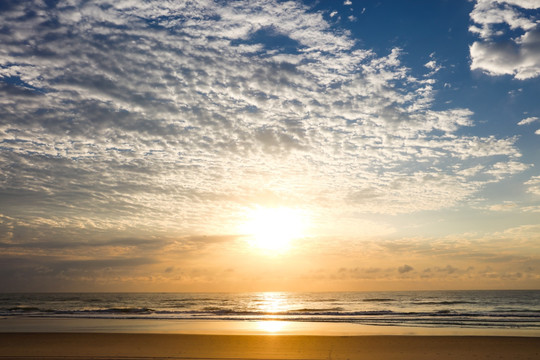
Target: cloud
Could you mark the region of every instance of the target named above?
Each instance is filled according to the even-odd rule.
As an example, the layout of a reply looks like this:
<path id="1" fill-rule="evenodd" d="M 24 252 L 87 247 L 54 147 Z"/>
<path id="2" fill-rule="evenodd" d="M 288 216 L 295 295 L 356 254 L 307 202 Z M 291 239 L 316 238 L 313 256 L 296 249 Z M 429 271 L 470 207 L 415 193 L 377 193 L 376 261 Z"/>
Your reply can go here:
<path id="1" fill-rule="evenodd" d="M 432 76 L 433 75 L 440 71 L 442 68 L 443 70 L 443 66 L 439 64 L 438 63 L 435 58 L 435 53 L 431 53 L 430 55 L 430 59 L 432 59 L 425 64 L 424 65 L 425 67 L 431 70 L 429 74 L 426 74 L 426 77 Z"/>
<path id="2" fill-rule="evenodd" d="M 527 191 L 535 195 L 540 195 L 540 176 L 534 176 L 524 183 L 528 186 L 528 187 Z"/>
<path id="3" fill-rule="evenodd" d="M 450 265 L 445 266 L 447 267 L 441 268 L 437 267 L 435 270 L 438 272 L 440 272 L 447 273 L 448 275 L 456 273 L 459 269 Z"/>
<path id="4" fill-rule="evenodd" d="M 525 212 L 530 212 L 535 213 L 540 212 L 540 206 L 526 206 L 521 209 Z"/>
<path id="5" fill-rule="evenodd" d="M 13 228 L 50 239 L 58 234 L 89 235 L 98 232 L 136 234 L 141 237 L 166 233 L 188 246 L 192 234 L 234 234 L 240 212 L 259 203 L 312 209 L 314 216 L 324 220 L 338 208 L 349 224 L 363 213 L 396 214 L 452 207 L 473 197 L 487 184 L 528 168 L 520 160 L 515 138 L 468 136 L 468 128 L 474 125 L 474 113 L 464 108 L 432 109 L 435 93 L 429 78 L 415 79 L 401 61 L 401 49 L 396 48 L 383 55 L 361 47 L 347 33 L 332 27 L 321 14 L 297 2 L 261 1 L 253 3 L 235 2 L 83 2 L 47 4 L 29 1 L 12 3 L 0 16 L 5 32 L 0 33 L 0 92 L 0 151 L 2 211 Z M 24 236 L 8 231 L 4 236 L 25 245 Z M 484 174 L 470 170 L 480 166 L 493 170 Z"/>
<path id="6" fill-rule="evenodd" d="M 334 280 L 359 279 L 377 279 L 388 278 L 391 274 L 391 269 L 386 269 L 374 267 L 366 268 L 361 268 L 357 267 L 353 268 L 342 267 L 335 273 L 330 275 L 329 277 Z"/>
<path id="7" fill-rule="evenodd" d="M 537 77 L 540 73 L 540 63 L 538 59 L 540 56 L 540 30 L 527 33 L 527 41 L 522 41 L 518 43 L 509 41 L 503 42 L 492 42 L 488 43 L 478 42 L 473 43 L 470 50 L 472 61 L 471 70 L 480 69 L 491 75 L 513 75 L 516 79 L 521 80 Z"/>
<path id="8" fill-rule="evenodd" d="M 495 179 L 500 179 L 504 178 L 508 174 L 516 174 L 525 171 L 533 165 L 524 164 L 519 162 L 499 162 L 494 164 L 489 170 L 485 171 L 486 174 L 489 174 L 495 177 Z"/>
<path id="9" fill-rule="evenodd" d="M 132 258 L 124 257 L 97 259 L 66 260 L 53 257 L 39 256 L 24 257 L 8 256 L 3 254 L 0 258 L 0 287 L 4 289 L 17 289 L 21 291 L 26 291 L 38 289 L 39 291 L 50 290 L 59 291 L 69 289 L 73 286 L 77 289 L 92 288 L 99 282 L 121 283 L 120 278 L 124 277 L 128 278 L 129 274 L 133 274 L 150 265 L 158 263 L 156 259 L 145 257 L 136 257 Z"/>
<path id="10" fill-rule="evenodd" d="M 536 27 L 536 22 L 532 19 L 524 14 L 520 8 L 534 9 L 539 8 L 538 4 L 525 4 L 518 1 L 477 0 L 470 17 L 475 24 L 470 27 L 470 31 L 477 34 L 483 39 L 488 39 L 495 36 L 501 35 L 505 33 L 494 25 L 505 24 L 511 29 L 520 29 L 526 31 L 530 30 Z M 479 29 L 476 25 L 480 25 Z"/>
<path id="11" fill-rule="evenodd" d="M 536 117 L 528 117 L 523 119 L 516 125 L 526 125 L 530 124 L 534 122 L 538 122 L 540 119 L 540 118 Z"/>
<path id="12" fill-rule="evenodd" d="M 424 66 L 428 68 L 433 70 L 437 70 L 441 68 L 436 64 L 437 63 L 433 60 L 431 60 L 424 65 Z"/>
<path id="13" fill-rule="evenodd" d="M 536 270 L 540 264 L 538 254 L 539 246 L 540 226 L 534 224 L 506 229 L 497 232 L 475 233 L 462 233 L 444 237 L 439 236 L 427 237 L 378 238 L 371 241 L 354 239 L 341 244 L 343 255 L 338 257 L 333 262 L 333 253 L 325 243 L 320 243 L 318 249 L 324 256 L 326 266 L 320 272 L 331 276 L 322 279 L 335 280 L 344 283 L 348 281 L 363 284 L 371 288 L 378 282 L 387 284 L 392 281 L 403 281 L 403 284 L 410 283 L 428 288 L 488 288 L 499 287 L 517 288 L 521 286 L 529 286 L 539 279 Z M 520 286 L 512 282 L 512 275 L 519 272 L 523 277 L 519 279 Z M 339 271 L 327 271 L 335 263 L 339 264 Z M 397 261 L 404 265 L 396 267 L 392 264 Z M 489 284 L 484 282 L 486 278 L 491 279 Z M 308 257 L 312 254 L 302 254 Z M 413 262 L 418 265 L 411 266 Z"/>
<path id="14" fill-rule="evenodd" d="M 478 0 L 470 16 L 474 23 L 468 30 L 478 35 L 481 40 L 475 42 L 470 46 L 471 70 L 481 70 L 490 75 L 512 75 L 515 79 L 524 80 L 540 76 L 540 41 L 539 14 L 529 15 L 523 9 L 536 10 L 540 9 L 538 2 L 518 1 Z M 521 35 L 517 37 L 511 37 L 508 33 L 512 31 L 520 31 Z"/>
<path id="15" fill-rule="evenodd" d="M 406 264 L 402 266 L 401 265 L 398 269 L 398 272 L 401 274 L 407 273 L 412 271 L 415 269 L 411 266 Z"/>
<path id="16" fill-rule="evenodd" d="M 494 211 L 511 211 L 517 208 L 518 206 L 516 203 L 512 202 L 506 202 L 502 204 L 496 204 L 489 207 L 489 210 Z"/>

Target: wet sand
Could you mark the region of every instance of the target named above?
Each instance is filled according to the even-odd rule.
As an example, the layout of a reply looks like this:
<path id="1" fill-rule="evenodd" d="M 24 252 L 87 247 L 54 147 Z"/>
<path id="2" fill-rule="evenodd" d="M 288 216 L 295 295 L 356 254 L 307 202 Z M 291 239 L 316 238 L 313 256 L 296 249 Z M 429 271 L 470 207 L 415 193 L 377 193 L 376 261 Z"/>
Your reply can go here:
<path id="1" fill-rule="evenodd" d="M 92 333 L 0 333 L 0 359 L 117 359 L 121 360 L 134 359 L 281 359 L 285 360 L 298 359 L 345 360 L 363 359 L 380 360 L 396 360 L 505 359 L 540 359 L 540 337 L 482 336 L 392 336 L 385 335 L 347 336 L 262 335 L 207 335 L 159 334 Z"/>

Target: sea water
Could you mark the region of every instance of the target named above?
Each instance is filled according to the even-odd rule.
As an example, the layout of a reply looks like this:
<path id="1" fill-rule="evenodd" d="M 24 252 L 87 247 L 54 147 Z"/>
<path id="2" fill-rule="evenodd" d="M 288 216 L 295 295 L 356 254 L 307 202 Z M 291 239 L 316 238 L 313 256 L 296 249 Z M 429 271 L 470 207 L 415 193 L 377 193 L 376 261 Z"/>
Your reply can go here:
<path id="1" fill-rule="evenodd" d="M 232 322 L 265 321 L 274 321 L 332 323 L 342 323 L 385 326 L 437 328 L 519 329 L 540 330 L 540 290 L 524 290 L 506 291 L 436 291 L 303 293 L 281 292 L 245 293 L 44 293 L 0 294 L 0 319 L 42 318 L 55 319 L 134 319 L 208 321 Z"/>

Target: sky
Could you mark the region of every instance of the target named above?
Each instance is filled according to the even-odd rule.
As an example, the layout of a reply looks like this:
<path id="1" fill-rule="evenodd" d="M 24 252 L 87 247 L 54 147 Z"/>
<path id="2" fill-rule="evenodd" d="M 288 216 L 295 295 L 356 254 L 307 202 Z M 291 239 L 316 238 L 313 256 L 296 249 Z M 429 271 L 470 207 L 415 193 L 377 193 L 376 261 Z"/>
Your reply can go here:
<path id="1" fill-rule="evenodd" d="M 0 11 L 0 291 L 349 291 L 448 289 L 540 289 L 540 0 L 285 1 L 271 0 L 222 1 L 56 0 L 3 0 Z"/>

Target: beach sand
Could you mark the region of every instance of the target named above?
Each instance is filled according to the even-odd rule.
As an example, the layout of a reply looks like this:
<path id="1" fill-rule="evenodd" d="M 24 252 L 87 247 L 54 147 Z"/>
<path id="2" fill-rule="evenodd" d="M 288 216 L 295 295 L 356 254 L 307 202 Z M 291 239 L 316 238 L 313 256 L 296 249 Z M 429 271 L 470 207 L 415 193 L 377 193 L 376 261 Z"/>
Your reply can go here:
<path id="1" fill-rule="evenodd" d="M 540 359 L 540 337 L 458 336 L 337 336 L 207 335 L 165 334 L 85 333 L 0 333 L 0 359 L 119 359 L 123 360 L 132 359 L 301 359 L 342 360 L 364 359 L 379 360 L 394 360 L 504 359 Z"/>

